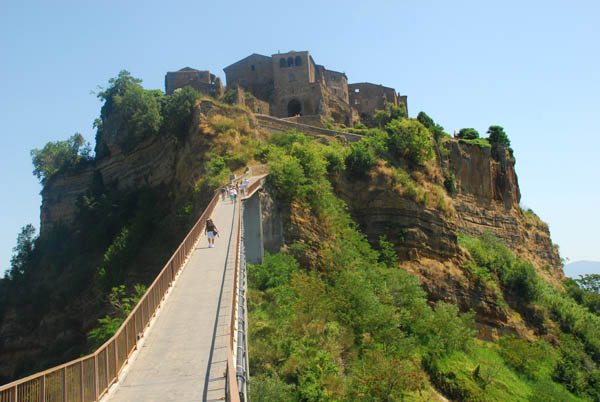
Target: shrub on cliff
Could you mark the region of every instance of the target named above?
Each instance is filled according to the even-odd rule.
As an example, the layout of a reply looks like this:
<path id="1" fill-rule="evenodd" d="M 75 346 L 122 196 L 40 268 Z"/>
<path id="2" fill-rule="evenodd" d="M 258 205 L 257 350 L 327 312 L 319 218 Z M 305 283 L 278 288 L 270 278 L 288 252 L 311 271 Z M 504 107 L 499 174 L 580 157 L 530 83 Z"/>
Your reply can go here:
<path id="1" fill-rule="evenodd" d="M 84 144 L 85 140 L 81 134 L 77 133 L 64 141 L 49 142 L 41 149 L 34 149 L 30 151 L 34 168 L 33 174 L 39 179 L 42 184 L 47 183 L 50 178 L 57 173 L 62 170 L 74 167 L 81 161 L 85 161 L 90 159 L 90 148 L 89 144 Z"/>
<path id="2" fill-rule="evenodd" d="M 14 281 L 20 279 L 25 273 L 27 269 L 31 264 L 32 255 L 35 243 L 35 228 L 32 224 L 28 224 L 21 229 L 21 231 L 17 237 L 17 243 L 13 250 L 14 253 L 10 260 L 11 268 L 5 274 L 5 278 L 7 278 Z"/>
<path id="3" fill-rule="evenodd" d="M 122 70 L 116 78 L 111 78 L 107 89 L 98 93 L 97 97 L 104 101 L 100 118 L 94 123 L 97 128 L 96 143 L 96 154 L 101 157 L 106 153 L 105 146 L 109 143 L 115 143 L 126 152 L 132 150 L 135 145 L 141 141 L 158 133 L 162 123 L 161 106 L 162 90 L 146 90 L 140 84 L 142 80 L 132 77 L 127 70 Z"/>
<path id="4" fill-rule="evenodd" d="M 363 178 L 367 176 L 369 171 L 375 164 L 377 160 L 373 152 L 370 148 L 367 143 L 363 141 L 359 141 L 359 142 L 351 144 L 351 150 L 345 160 L 346 169 L 352 177 L 359 178 Z"/>
<path id="5" fill-rule="evenodd" d="M 480 137 L 478 131 L 473 128 L 462 128 L 457 135 L 457 138 L 461 139 L 470 140 L 476 139 Z"/>
<path id="6" fill-rule="evenodd" d="M 184 139 L 190 129 L 192 121 L 193 106 L 200 97 L 200 93 L 190 86 L 187 86 L 182 89 L 175 92 L 165 97 L 162 112 L 163 118 L 161 131 L 167 134 L 171 134 L 180 139 Z"/>
<path id="7" fill-rule="evenodd" d="M 417 120 L 427 128 L 433 136 L 437 143 L 443 136 L 450 136 L 444 132 L 444 128 L 440 125 L 435 123 L 433 119 L 426 114 L 426 113 L 422 111 L 417 115 Z"/>
<path id="8" fill-rule="evenodd" d="M 100 326 L 88 332 L 87 336 L 94 349 L 98 348 L 107 341 L 110 337 L 114 335 L 127 316 L 128 316 L 147 290 L 147 287 L 136 283 L 132 293 L 126 294 L 125 285 L 113 287 L 107 298 L 112 308 L 112 312 L 97 320 Z"/>
<path id="9" fill-rule="evenodd" d="M 600 315 L 600 292 L 592 290 L 595 286 L 597 289 L 597 279 L 592 279 L 595 277 L 599 277 L 600 275 L 594 274 L 596 275 L 584 275 L 581 279 L 575 280 L 567 278 L 563 281 L 563 285 L 569 296 L 579 304 L 587 307 L 590 311 Z M 591 280 L 591 287 L 585 283 L 590 283 Z"/>
<path id="10" fill-rule="evenodd" d="M 488 141 L 491 143 L 495 143 L 500 144 L 506 147 L 510 147 L 510 141 L 504 130 L 501 126 L 495 125 L 491 125 L 487 131 L 488 137 Z"/>
<path id="11" fill-rule="evenodd" d="M 386 107 L 386 110 L 389 114 L 391 119 L 393 120 L 397 119 L 408 118 L 408 115 L 406 107 L 403 103 L 401 103 L 397 106 L 390 102 L 388 102 L 385 107 Z"/>
<path id="12" fill-rule="evenodd" d="M 427 128 L 429 128 L 428 129 L 434 125 L 434 122 L 432 118 L 428 116 L 425 112 L 421 111 L 417 116 L 417 120 Z"/>
<path id="13" fill-rule="evenodd" d="M 433 145 L 430 139 L 430 132 L 420 123 L 412 119 L 404 119 L 400 120 L 393 120 L 384 127 L 389 134 L 388 149 L 391 155 L 396 158 L 404 158 L 413 165 L 420 166 L 433 157 Z"/>

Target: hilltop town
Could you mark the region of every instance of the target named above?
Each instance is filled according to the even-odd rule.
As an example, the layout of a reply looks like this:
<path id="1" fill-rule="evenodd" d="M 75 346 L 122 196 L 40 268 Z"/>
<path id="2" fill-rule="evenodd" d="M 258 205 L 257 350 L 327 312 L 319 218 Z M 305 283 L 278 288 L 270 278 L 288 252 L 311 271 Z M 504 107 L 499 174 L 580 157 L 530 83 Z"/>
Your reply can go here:
<path id="1" fill-rule="evenodd" d="M 248 106 L 252 112 L 282 118 L 293 118 L 297 121 L 315 125 L 324 119 L 348 126 L 352 126 L 366 116 L 371 115 L 377 110 L 383 110 L 388 102 L 398 107 L 401 103 L 407 108 L 407 97 L 396 92 L 394 88 L 366 82 L 349 84 L 345 73 L 327 69 L 322 65 L 316 64 L 309 51 L 290 51 L 267 56 L 254 53 L 224 68 L 227 86 L 225 87 L 219 77 L 209 72 L 186 67 L 174 72 L 167 72 L 165 79 L 165 93 L 169 94 L 188 85 L 202 93 L 219 98 L 227 93 L 236 103 Z"/>

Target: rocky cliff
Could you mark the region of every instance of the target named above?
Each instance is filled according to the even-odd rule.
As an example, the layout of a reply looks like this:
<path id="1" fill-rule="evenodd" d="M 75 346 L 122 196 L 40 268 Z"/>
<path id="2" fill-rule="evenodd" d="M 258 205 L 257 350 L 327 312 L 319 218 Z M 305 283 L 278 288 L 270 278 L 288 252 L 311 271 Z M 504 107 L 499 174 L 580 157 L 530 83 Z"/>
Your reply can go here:
<path id="1" fill-rule="evenodd" d="M 489 231 L 504 241 L 516 255 L 533 263 L 540 275 L 555 284 L 564 278 L 560 256 L 551 241 L 548 226 L 529 211 L 522 211 L 519 205 L 520 193 L 512 151 L 499 145 L 485 148 L 446 138 L 443 145 L 447 150 L 442 157 L 438 152 L 436 166 L 423 174 L 413 172 L 412 177 L 416 187 L 422 187 L 429 197 L 420 197 L 409 194 L 396 184 L 389 168 L 380 165 L 372 171 L 369 180 L 353 181 L 344 176 L 336 180 L 336 191 L 347 203 L 353 216 L 374 245 L 382 235 L 395 244 L 404 268 L 418 275 L 431 301 L 443 300 L 460 306 L 463 311 L 474 309 L 482 337 L 493 337 L 506 332 L 516 332 L 528 338 L 537 330 L 510 312 L 507 306 L 498 303 L 496 294 L 483 286 L 463 269 L 468 257 L 457 241 L 461 233 L 477 237 Z M 456 193 L 452 198 L 435 193 L 436 186 L 444 184 L 437 168 L 450 172 L 455 179 Z"/>
<path id="2" fill-rule="evenodd" d="M 333 178 L 335 193 L 347 203 L 351 214 L 371 243 L 376 244 L 382 235 L 395 244 L 403 267 L 418 276 L 431 301 L 443 300 L 459 305 L 462 310 L 475 309 L 482 337 L 491 337 L 508 332 L 516 332 L 527 337 L 532 336 L 537 329 L 512 313 L 506 305 L 498 302 L 496 294 L 473 279 L 463 267 L 469 256 L 460 246 L 458 240 L 460 234 L 480 235 L 489 230 L 500 238 L 518 255 L 532 262 L 540 274 L 555 284 L 563 278 L 560 256 L 552 244 L 547 226 L 534 215 L 519 208 L 520 192 L 511 151 L 501 146 L 483 148 L 446 138 L 432 165 L 423 172 L 412 171 L 410 180 L 416 190 L 408 192 L 384 163 L 377 165 L 366 180 L 354 180 L 343 174 Z M 144 140 L 126 153 L 108 139 L 102 139 L 108 152 L 99 159 L 53 177 L 42 190 L 41 233 L 43 237 L 61 223 L 73 228 L 78 215 L 78 203 L 98 179 L 122 192 L 133 191 L 142 187 L 161 188 L 172 206 L 180 206 L 192 197 L 203 200 L 211 197 L 210 187 L 205 185 L 209 149 L 224 155 L 242 151 L 240 135 L 259 141 L 266 136 L 254 116 L 247 110 L 203 100 L 195 105 L 190 132 L 184 141 L 171 136 L 157 136 Z M 53 322 L 52 326 L 37 324 L 25 329 L 10 311 L 5 313 L 1 323 L 3 362 L 0 372 L 6 379 L 14 370 L 15 362 L 26 357 L 32 359 L 52 346 L 58 332 L 63 345 L 75 343 L 80 346 L 71 350 L 73 356 L 84 352 L 85 334 L 94 323 L 98 313 L 93 304 L 51 310 L 44 322 Z M 311 218 L 301 206 L 290 213 L 298 228 L 310 226 Z M 61 332 L 60 321 L 68 319 L 68 315 L 88 317 L 78 322 L 75 330 Z M 457 193 L 450 197 L 443 188 L 444 181 L 453 176 Z M 279 217 L 271 198 L 267 197 L 263 209 Z M 284 239 L 279 234 L 281 227 L 277 217 L 273 223 L 274 237 Z M 200 213 L 202 206 L 199 202 L 195 212 Z M 321 234 L 315 233 L 314 241 L 318 241 Z M 232 124 L 238 128 L 231 131 Z"/>
<path id="3" fill-rule="evenodd" d="M 163 184 L 172 186 L 173 190 L 185 192 L 194 187 L 202 175 L 205 161 L 204 155 L 216 135 L 211 126 L 210 119 L 217 115 L 244 120 L 248 132 L 254 132 L 257 127 L 256 121 L 252 115 L 243 109 L 219 105 L 209 100 L 203 100 L 195 107 L 191 131 L 186 141 L 181 142 L 170 136 L 155 136 L 144 141 L 128 152 L 124 152 L 117 144 L 115 138 L 102 138 L 102 142 L 109 151 L 106 155 L 75 171 L 67 171 L 52 178 L 42 189 L 41 220 L 41 233 L 46 233 L 50 228 L 59 224 L 72 225 L 76 216 L 77 201 L 91 186 L 95 177 L 101 177 L 103 182 L 123 191 L 133 190 L 146 186 L 153 187 Z"/>
<path id="4" fill-rule="evenodd" d="M 261 139 L 254 117 L 245 109 L 216 103 L 210 100 L 202 100 L 195 105 L 189 133 L 183 138 L 167 135 L 157 135 L 142 141 L 126 152 L 117 146 L 115 138 L 101 138 L 107 152 L 97 159 L 60 172 L 45 184 L 42 193 L 40 241 L 53 245 L 53 257 L 39 256 L 23 283 L 0 289 L 0 384 L 88 353 L 90 346 L 85 333 L 98 326 L 97 319 L 112 311 L 106 300 L 106 289 L 102 290 L 97 272 L 112 241 L 125 228 L 132 230 L 141 199 L 149 194 L 153 197 L 144 219 L 149 226 L 141 230 L 140 241 L 122 262 L 122 282 L 130 287 L 135 283 L 149 283 L 183 238 L 189 227 L 201 213 L 213 194 L 214 186 L 206 181 L 210 158 L 230 152 L 241 155 L 244 151 L 240 139 L 256 141 Z M 82 221 L 82 204 L 85 196 L 95 200 L 86 213 L 86 222 Z M 98 215 L 99 204 L 118 213 L 107 216 Z M 234 127 L 223 133 L 222 126 Z M 98 228 L 84 228 L 84 224 L 93 225 Z M 93 193 L 98 186 L 103 191 Z M 236 173 L 243 173 L 243 165 Z M 130 245 L 137 242 L 129 238 Z"/>

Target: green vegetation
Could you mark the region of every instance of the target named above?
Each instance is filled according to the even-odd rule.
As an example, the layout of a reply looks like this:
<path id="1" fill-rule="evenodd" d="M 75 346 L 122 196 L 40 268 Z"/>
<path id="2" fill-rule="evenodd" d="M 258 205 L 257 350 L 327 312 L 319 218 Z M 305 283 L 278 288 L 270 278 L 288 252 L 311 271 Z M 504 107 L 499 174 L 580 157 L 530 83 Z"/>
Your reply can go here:
<path id="1" fill-rule="evenodd" d="M 504 130 L 501 126 L 495 125 L 491 125 L 487 131 L 488 137 L 488 141 L 491 143 L 495 143 L 500 144 L 506 147 L 510 147 L 510 141 Z"/>
<path id="2" fill-rule="evenodd" d="M 598 289 L 600 275 L 596 274 L 592 274 L 588 275 L 585 275 L 579 279 L 574 280 L 567 277 L 563 283 L 568 294 L 574 301 L 583 306 L 587 307 L 590 311 L 600 315 L 600 293 Z"/>
<path id="3" fill-rule="evenodd" d="M 434 157 L 433 146 L 429 132 L 421 123 L 413 119 L 400 118 L 389 120 L 384 129 L 370 129 L 360 141 L 350 145 L 350 150 L 345 157 L 346 166 L 351 176 L 357 178 L 363 178 L 367 176 L 370 170 L 376 163 L 378 159 L 383 159 L 395 165 L 402 164 L 411 168 L 422 167 Z"/>
<path id="4" fill-rule="evenodd" d="M 126 295 L 125 285 L 121 285 L 117 287 L 113 287 L 108 297 L 108 300 L 113 310 L 112 314 L 99 319 L 98 320 L 100 327 L 94 329 L 87 333 L 88 338 L 93 344 L 93 348 L 98 348 L 114 335 L 125 319 L 131 312 L 146 291 L 146 287 L 136 283 L 132 295 Z"/>
<path id="5" fill-rule="evenodd" d="M 368 173 L 377 161 L 373 151 L 369 146 L 367 142 L 362 140 L 358 142 L 351 144 L 351 150 L 345 160 L 346 167 L 349 173 L 354 177 L 359 178 L 366 177 Z"/>
<path id="6" fill-rule="evenodd" d="M 471 145 L 477 146 L 484 149 L 487 148 L 491 148 L 491 145 L 487 139 L 481 138 L 478 138 L 474 139 L 460 139 L 460 143 L 465 143 Z"/>
<path id="7" fill-rule="evenodd" d="M 161 104 L 163 93 L 159 90 L 146 90 L 141 85 L 141 80 L 131 76 L 128 71 L 124 70 L 119 73 L 118 78 L 111 78 L 107 89 L 98 93 L 97 97 L 104 101 L 101 111 L 100 119 L 96 120 L 95 124 L 97 128 L 96 143 L 96 154 L 98 158 L 104 156 L 108 150 L 103 148 L 98 150 L 99 145 L 104 143 L 99 139 L 103 138 L 114 138 L 123 151 L 130 152 L 136 144 L 145 139 L 158 134 L 162 123 Z"/>
<path id="8" fill-rule="evenodd" d="M 221 99 L 222 102 L 227 104 L 231 105 L 235 104 L 236 100 L 236 91 L 232 89 L 230 89 L 225 93 Z"/>
<path id="9" fill-rule="evenodd" d="M 287 224 L 288 251 L 266 256 L 264 264 L 249 267 L 250 361 L 252 374 L 251 397 L 256 400 L 268 400 L 277 394 L 277 400 L 412 400 L 426 388 L 427 377 L 448 396 L 460 400 L 484 401 L 507 400 L 586 400 L 595 398 L 596 361 L 587 351 L 595 341 L 583 322 L 575 321 L 571 330 L 575 335 L 561 334 L 561 346 L 557 349 L 542 339 L 534 342 L 507 336 L 496 342 L 474 341 L 473 313 L 459 314 L 455 306 L 439 303 L 432 310 L 415 277 L 398 269 L 394 246 L 384 238 L 380 238 L 378 250 L 372 249 L 347 215 L 344 204 L 334 196 L 329 179 L 330 161 L 345 157 L 347 174 L 357 176 L 369 170 L 381 156 L 393 159 L 388 146 L 389 132 L 373 129 L 363 140 L 345 149 L 331 150 L 296 133 L 276 136 L 258 152 L 272 168 L 268 181 L 279 203 L 301 226 Z M 461 235 L 460 242 L 474 257 L 466 269 L 497 291 L 513 308 L 534 320 L 563 316 L 562 320 L 568 322 L 567 314 L 583 314 L 592 322 L 597 319 L 570 299 L 541 280 L 532 265 L 517 258 L 497 239 L 489 234 L 477 239 Z M 403 169 L 394 168 L 399 185 L 415 185 Z M 558 298 L 569 306 L 552 308 L 548 298 Z M 576 339 L 579 346 L 566 346 L 571 338 Z"/>
<path id="10" fill-rule="evenodd" d="M 48 182 L 56 173 L 74 167 L 83 162 L 89 161 L 91 158 L 90 154 L 91 150 L 89 144 L 84 144 L 84 139 L 81 134 L 77 133 L 64 141 L 48 142 L 41 150 L 37 149 L 31 150 L 32 162 L 34 166 L 33 174 L 44 184 Z"/>
<path id="11" fill-rule="evenodd" d="M 457 135 L 457 138 L 467 140 L 472 140 L 477 139 L 480 137 L 478 131 L 473 128 L 462 128 Z"/>
<path id="12" fill-rule="evenodd" d="M 429 301 L 417 278 L 399 267 L 396 245 L 383 236 L 369 243 L 350 216 L 346 204 L 334 194 L 334 180 L 363 180 L 376 174 L 388 182 L 397 195 L 449 214 L 455 213 L 449 196 L 457 193 L 455 175 L 434 162 L 434 157 L 447 158 L 447 133 L 424 112 L 409 120 L 404 106 L 390 106 L 351 129 L 364 135 L 361 141 L 346 146 L 336 142 L 326 145 L 295 132 L 275 134 L 262 143 L 240 108 L 217 103 L 226 115 L 216 113 L 192 128 L 193 107 L 202 96 L 188 86 L 168 96 L 144 89 L 136 78 L 123 70 L 99 96 L 104 102 L 98 121 L 98 159 L 108 154 L 107 141 L 130 153 L 138 142 L 161 135 L 183 150 L 197 141 L 196 170 L 180 189 L 171 186 L 143 187 L 133 191 L 120 190 L 117 183 L 105 183 L 98 170 L 88 191 L 78 199 L 76 221 L 69 228 L 57 225 L 39 238 L 30 224 L 19 233 L 10 269 L 0 284 L 0 316 L 11 310 L 19 327 L 54 334 L 62 331 L 71 348 L 56 349 L 34 362 L 25 360 L 13 375 L 21 376 L 82 354 L 108 340 L 146 290 L 138 283 L 150 283 L 207 202 L 214 189 L 254 160 L 269 164 L 267 183 L 284 218 L 286 245 L 281 253 L 266 256 L 263 264 L 248 267 L 249 287 L 251 398 L 257 401 L 306 401 L 357 400 L 374 401 L 425 400 L 431 384 L 451 399 L 473 401 L 521 400 L 538 401 L 600 400 L 600 300 L 598 275 L 564 282 L 565 293 L 541 280 L 532 264 L 515 257 L 500 240 L 489 234 L 476 238 L 461 235 L 459 241 L 472 258 L 464 267 L 467 277 L 496 295 L 498 304 L 525 320 L 538 338 L 533 341 L 505 335 L 494 343 L 475 339 L 474 312 L 460 312 L 457 306 Z M 53 176 L 92 160 L 79 135 L 32 152 L 36 176 L 46 185 Z M 473 129 L 463 129 L 459 135 L 462 142 L 486 148 L 495 143 L 511 145 L 501 127 L 492 125 L 485 140 Z M 69 304 L 76 319 L 60 327 L 41 318 Z M 544 225 L 532 211 L 522 211 L 526 225 Z M 89 303 L 79 306 L 71 302 L 85 295 Z M 236 93 L 228 92 L 223 100 L 230 101 Z M 98 325 L 89 327 L 90 313 Z"/>
<path id="13" fill-rule="evenodd" d="M 19 363 L 14 372 L 0 378 L 1 384 L 73 359 L 87 353 L 112 334 L 128 311 L 127 305 L 135 302 L 135 284 L 150 284 L 212 197 L 213 190 L 228 179 L 227 174 L 244 168 L 257 151 L 257 134 L 251 129 L 244 111 L 213 101 L 217 110 L 227 112 L 228 117 L 216 114 L 205 124 L 196 128 L 199 133 L 192 138 L 192 114 L 194 105 L 200 98 L 200 94 L 188 87 L 165 96 L 143 89 L 139 80 L 122 71 L 99 96 L 104 102 L 100 119 L 96 121 L 101 148 L 95 157 L 101 158 L 107 155 L 106 141 L 120 147 L 126 152 L 132 150 L 136 143 L 152 136 L 161 136 L 178 144 L 177 151 L 182 153 L 191 147 L 198 149 L 194 154 L 195 169 L 189 180 L 174 187 L 166 184 L 125 189 L 116 182 L 106 182 L 100 170 L 95 170 L 94 161 L 79 134 L 68 140 L 48 143 L 43 149 L 32 151 L 35 173 L 45 185 L 51 185 L 51 178 L 73 169 L 88 169 L 92 177 L 91 184 L 75 203 L 75 220 L 67 227 L 58 223 L 36 238 L 33 225 L 26 225 L 19 235 L 10 268 L 0 282 L 0 321 L 8 320 L 19 331 L 31 333 L 41 339 L 60 336 L 60 340 L 42 354 L 33 354 Z M 123 309 L 116 309 L 110 295 L 115 289 L 125 289 L 128 296 L 117 290 Z M 52 315 L 54 320 L 43 319 Z"/>
<path id="14" fill-rule="evenodd" d="M 430 139 L 430 133 L 423 125 L 414 120 L 404 119 L 400 120 L 393 120 L 386 125 L 386 130 L 389 134 L 388 149 L 392 156 L 396 158 L 405 158 L 408 162 L 414 166 L 420 166 L 433 157 L 433 145 Z"/>
<path id="15" fill-rule="evenodd" d="M 474 335 L 472 314 L 459 315 L 456 307 L 441 303 L 434 309 L 428 306 L 425 294 L 414 277 L 396 267 L 397 258 L 391 245 L 384 239 L 380 240 L 381 253 L 372 249 L 351 221 L 342 202 L 334 196 L 327 176 L 331 150 L 294 133 L 286 139 L 279 137 L 274 139 L 261 151 L 271 168 L 268 182 L 283 208 L 304 215 L 303 211 L 311 210 L 305 227 L 294 230 L 288 252 L 266 256 L 264 264 L 249 267 L 250 305 L 251 371 L 253 375 L 251 390 L 253 400 L 269 400 L 269 396 L 279 392 L 277 400 L 399 400 L 424 387 L 425 373 L 419 362 L 424 354 L 433 359 L 467 347 Z M 314 232 L 320 233 L 318 242 L 312 241 Z"/>
<path id="16" fill-rule="evenodd" d="M 556 381 L 563 384 L 570 391 L 581 397 L 587 397 L 597 401 L 600 396 L 600 383 L 598 379 L 600 375 L 600 340 L 597 335 L 600 330 L 600 317 L 593 313 L 569 296 L 573 291 L 562 293 L 541 279 L 530 264 L 517 258 L 497 239 L 489 233 L 478 239 L 465 236 L 460 237 L 460 243 L 467 248 L 473 257 L 473 262 L 466 268 L 497 282 L 502 289 L 504 297 L 512 307 L 529 317 L 534 325 L 550 326 L 543 320 L 551 319 L 559 328 L 560 345 L 557 351 L 550 351 L 544 344 L 527 348 L 515 341 L 504 343 L 504 355 L 512 366 L 525 375 L 533 377 L 532 368 L 527 366 L 527 362 L 520 361 L 510 354 L 520 350 L 523 356 L 521 360 L 532 359 L 545 353 L 556 357 L 549 374 L 538 378 Z M 567 281 L 567 288 L 573 284 Z"/>
<path id="17" fill-rule="evenodd" d="M 430 131 L 434 138 L 436 142 L 439 142 L 442 137 L 450 137 L 450 135 L 444 132 L 444 128 L 440 125 L 435 123 L 433 119 L 426 114 L 426 113 L 422 111 L 417 115 L 417 120 Z"/>
<path id="18" fill-rule="evenodd" d="M 21 277 L 25 274 L 27 267 L 30 263 L 34 246 L 34 242 L 35 228 L 31 223 L 22 228 L 17 237 L 17 243 L 13 250 L 14 254 L 11 258 L 11 267 L 6 274 L 7 279 L 14 281 L 19 281 Z"/>
<path id="19" fill-rule="evenodd" d="M 161 131 L 166 134 L 170 134 L 175 136 L 180 140 L 185 138 L 190 131 L 192 118 L 193 106 L 200 97 L 200 93 L 195 90 L 190 86 L 186 86 L 170 95 L 165 97 L 163 102 L 162 113 L 163 117 Z"/>

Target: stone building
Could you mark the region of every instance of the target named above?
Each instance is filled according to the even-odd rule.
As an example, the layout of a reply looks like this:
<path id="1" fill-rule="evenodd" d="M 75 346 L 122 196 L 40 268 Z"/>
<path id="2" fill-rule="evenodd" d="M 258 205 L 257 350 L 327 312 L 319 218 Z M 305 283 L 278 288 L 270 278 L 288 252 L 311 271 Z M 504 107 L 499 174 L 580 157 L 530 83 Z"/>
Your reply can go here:
<path id="1" fill-rule="evenodd" d="M 373 113 L 377 110 L 383 110 L 387 101 L 395 104 L 406 103 L 406 97 L 398 95 L 394 89 L 370 83 L 348 84 L 348 79 L 345 73 L 326 69 L 323 65 L 317 65 L 308 51 L 292 51 L 267 56 L 254 53 L 224 68 L 228 90 L 234 90 L 236 102 L 246 105 L 256 112 L 283 118 L 312 116 L 310 121 L 321 121 L 322 117 L 349 126 L 355 125 L 360 115 Z M 189 68 L 185 68 L 177 72 L 167 74 L 165 85 L 167 94 L 184 85 L 190 85 L 208 94 L 219 93 L 215 88 L 221 81 L 207 71 L 200 71 Z"/>
<path id="2" fill-rule="evenodd" d="M 360 115 L 367 114 L 372 114 L 377 110 L 384 110 L 385 106 L 388 102 L 397 106 L 403 102 L 406 108 L 407 96 L 401 96 L 392 88 L 370 83 L 356 83 L 348 85 L 349 95 L 349 101 L 351 106 L 358 111 Z"/>
<path id="3" fill-rule="evenodd" d="M 251 93 L 257 98 L 264 101 L 270 102 L 273 91 L 273 70 L 271 57 L 260 55 L 255 53 L 229 66 L 224 68 L 227 81 L 227 85 L 229 89 L 238 86 Z"/>
<path id="4" fill-rule="evenodd" d="M 208 71 L 201 71 L 189 67 L 185 67 L 175 72 L 167 72 L 165 79 L 165 91 L 167 95 L 173 93 L 176 89 L 184 87 L 188 85 L 200 92 L 206 95 L 217 97 L 221 97 L 224 93 L 224 88 L 222 84 L 221 79 Z"/>

